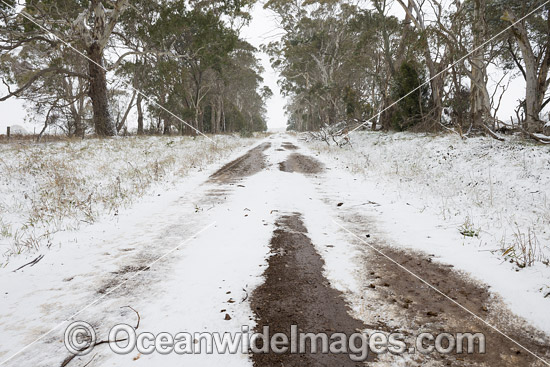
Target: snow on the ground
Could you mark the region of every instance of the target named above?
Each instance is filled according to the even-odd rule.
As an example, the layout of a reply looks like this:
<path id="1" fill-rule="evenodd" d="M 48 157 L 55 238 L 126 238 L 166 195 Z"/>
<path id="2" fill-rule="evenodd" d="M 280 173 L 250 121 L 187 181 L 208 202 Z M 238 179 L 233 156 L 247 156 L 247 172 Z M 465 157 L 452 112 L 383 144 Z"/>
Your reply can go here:
<path id="1" fill-rule="evenodd" d="M 190 174 L 203 170 L 206 166 L 225 159 L 235 150 L 251 144 L 255 139 L 243 139 L 229 135 L 215 137 L 216 145 L 205 139 L 186 137 L 136 137 L 102 140 L 74 140 L 63 142 L 36 144 L 23 143 L 1 144 L 0 150 L 0 266 L 4 266 L 11 261 L 10 257 L 22 253 L 31 254 L 43 247 L 55 245 L 52 239 L 54 234 L 60 231 L 77 230 L 107 215 L 113 217 L 118 214 L 119 209 L 127 207 L 152 190 L 169 187 Z"/>
<path id="2" fill-rule="evenodd" d="M 295 212 L 301 213 L 309 227 L 323 236 L 335 233 L 336 227 L 332 221 L 331 213 L 316 192 L 314 183 L 307 177 L 298 173 L 281 172 L 278 165 L 291 153 L 278 151 L 284 136 L 271 138 L 272 146 L 266 152 L 268 168 L 233 185 L 233 190 L 223 195 L 223 202 L 211 204 L 209 200 L 198 202 L 198 206 L 204 209 L 205 222 L 216 221 L 216 225 L 187 246 L 182 252 L 182 260 L 174 267 L 175 271 L 162 286 L 165 296 L 145 307 L 143 313 L 152 315 L 143 325 L 144 330 L 177 332 L 184 328 L 189 331 L 238 332 L 246 325 L 251 330 L 255 327 L 254 315 L 248 302 L 254 289 L 263 282 L 263 274 L 270 252 L 269 244 L 277 219 L 282 215 Z M 163 356 L 155 355 L 143 356 L 137 361 L 144 365 L 181 365 L 182 361 L 189 361 L 194 366 L 251 366 L 252 362 L 246 354 L 203 355 L 182 356 L 174 355 Z M 350 242 L 340 241 L 340 245 L 332 258 L 343 269 L 342 259 L 347 259 L 353 250 Z M 105 363 L 120 366 L 140 365 L 131 359 L 136 355 L 117 356 L 110 353 Z M 231 320 L 224 320 L 225 313 L 230 314 Z M 352 281 L 348 276 L 347 282 Z"/>
<path id="3" fill-rule="evenodd" d="M 82 320 L 94 325 L 100 338 L 105 338 L 111 326 L 121 323 L 135 324 L 136 316 L 126 305 L 139 311 L 141 320 L 138 332 L 238 332 L 245 325 L 252 329 L 255 325 L 254 316 L 249 304 L 250 294 L 263 280 L 262 275 L 270 255 L 269 243 L 277 219 L 285 213 L 299 212 L 303 215 L 312 237 L 318 240 L 318 251 L 329 251 L 328 264 L 343 281 L 334 284 L 343 290 L 353 287 L 354 278 L 349 276 L 349 265 L 354 252 L 351 242 L 334 239 L 337 229 L 331 212 L 315 189 L 315 183 L 302 174 L 281 172 L 278 165 L 290 152 L 278 152 L 284 135 L 270 139 L 274 145 L 267 151 L 268 168 L 235 184 L 204 183 L 212 169 L 196 174 L 192 179 L 175 185 L 172 190 L 156 190 L 131 208 L 121 211 L 114 221 L 109 218 L 76 231 L 60 233 L 54 237 L 61 244 L 51 248 L 37 265 L 14 272 L 4 270 L 0 282 L 3 311 L 0 317 L 0 362 L 55 327 L 59 327 L 9 361 L 7 365 L 19 365 L 22 361 L 36 365 L 54 365 L 68 355 L 62 343 L 64 330 L 70 322 L 63 321 L 80 311 L 71 321 Z M 232 366 L 251 366 L 251 361 L 246 354 L 159 355 L 144 355 L 134 352 L 128 355 L 114 355 L 105 344 L 88 356 L 78 358 L 74 363 L 85 364 L 93 358 L 94 365 L 180 365 L 184 362 L 197 366 L 225 365 Z M 113 292 L 107 292 L 129 276 L 119 270 L 146 265 L 165 254 L 169 255 Z M 194 238 L 194 233 L 207 228 Z"/>
<path id="4" fill-rule="evenodd" d="M 501 296 L 511 310 L 545 332 L 550 334 L 550 295 L 550 269 L 548 265 L 550 230 L 550 150 L 546 147 L 526 145 L 520 142 L 502 143 L 489 138 L 472 138 L 464 141 L 455 136 L 428 136 L 404 133 L 392 134 L 361 132 L 352 134 L 352 148 L 329 147 L 323 142 L 310 142 L 305 145 L 329 167 L 325 183 L 325 192 L 339 192 L 339 200 L 349 205 L 364 205 L 364 211 L 376 221 L 376 225 L 384 232 L 389 244 L 435 254 L 439 261 L 454 265 L 457 270 L 465 271 L 481 282 L 490 286 L 492 291 Z M 506 256 L 504 252 L 515 245 L 516 256 L 520 257 L 518 247 L 529 239 L 529 232 L 534 248 L 535 264 L 523 268 L 510 261 L 511 250 Z M 465 229 L 474 231 L 473 237 L 463 235 Z M 369 201 L 380 205 L 365 205 Z M 332 271 L 343 271 L 337 267 Z"/>
<path id="5" fill-rule="evenodd" d="M 458 230 L 463 218 L 439 215 L 437 193 L 451 185 L 444 177 L 459 169 L 445 160 L 447 142 L 453 145 L 453 152 L 480 154 L 471 147 L 463 147 L 451 137 L 427 138 L 405 135 L 371 135 L 354 137 L 354 150 L 327 149 L 321 145 L 309 144 L 298 152 L 309 152 L 326 163 L 327 169 L 317 177 L 279 171 L 279 165 L 291 152 L 278 150 L 283 141 L 296 141 L 286 134 L 269 137 L 272 146 L 267 150 L 268 168 L 237 183 L 220 185 L 204 181 L 222 162 L 169 185 L 153 185 L 145 196 L 128 208 L 120 208 L 118 215 L 102 216 L 96 223 L 82 227 L 77 231 L 65 231 L 53 235 L 54 244 L 39 263 L 16 272 L 14 262 L 1 271 L 0 362 L 54 327 L 59 327 L 11 360 L 7 365 L 57 365 L 68 355 L 62 341 L 67 318 L 84 309 L 70 321 L 83 320 L 93 324 L 101 338 L 105 338 L 109 328 L 118 323 L 136 324 L 136 315 L 127 306 L 133 307 L 142 316 L 138 332 L 164 332 L 240 331 L 243 325 L 254 327 L 254 315 L 249 305 L 250 293 L 260 284 L 270 250 L 268 246 L 277 218 L 286 212 L 301 212 L 313 243 L 325 261 L 325 275 L 336 289 L 361 296 L 358 272 L 365 271 L 357 247 L 334 220 L 338 218 L 337 202 L 344 202 L 344 207 L 372 201 L 381 204 L 364 210 L 385 233 L 389 244 L 422 250 L 436 255 L 438 261 L 449 263 L 491 286 L 510 306 L 512 310 L 550 334 L 549 299 L 545 299 L 539 288 L 550 283 L 549 269 L 540 263 L 516 272 L 517 266 L 502 262 L 501 257 L 486 250 L 498 245 L 488 233 L 498 227 L 483 226 L 479 238 L 463 237 Z M 87 356 L 79 358 L 71 363 L 107 366 L 178 365 L 209 366 L 213 365 L 250 366 L 252 361 L 244 354 L 202 355 L 188 356 L 132 353 L 124 356 L 114 355 L 104 344 Z M 482 205 L 477 208 L 463 201 L 464 208 L 475 225 L 492 222 L 485 217 L 492 211 Z M 413 174 L 414 170 L 401 164 L 397 174 L 393 174 L 391 155 L 400 152 L 402 161 L 416 162 L 419 171 L 431 164 L 432 173 Z M 498 150 L 491 141 L 481 139 L 461 144 L 487 146 L 489 152 Z M 369 140 L 401 139 L 395 148 L 382 144 L 381 148 Z M 481 167 L 483 163 L 461 157 L 459 167 Z M 493 206 L 497 201 L 497 179 L 505 174 L 494 172 L 493 179 Z M 482 172 L 459 175 L 458 180 L 473 177 L 482 185 Z M 138 268 L 147 265 L 165 255 L 159 262 L 132 278 Z M 430 176 L 430 189 L 422 191 L 417 183 Z M 417 151 L 430 161 L 416 161 L 413 152 Z M 471 196 L 457 192 L 456 203 Z M 432 152 L 429 143 L 440 147 L 440 153 Z M 370 157 L 370 166 L 364 164 L 362 153 Z M 376 168 L 376 157 L 386 159 Z M 534 158 L 528 158 L 528 167 L 534 167 Z M 127 279 L 127 283 L 109 293 L 117 285 Z M 432 168 L 441 159 L 443 168 Z M 356 312 L 360 313 L 359 304 L 352 304 Z M 458 209 L 446 204 L 453 214 Z M 477 197 L 483 199 L 481 187 Z"/>
<path id="6" fill-rule="evenodd" d="M 52 236 L 53 245 L 40 251 L 45 257 L 35 265 L 13 272 L 23 260 L 16 257 L 1 270 L 0 283 L 2 310 L 0 317 L 0 364 L 31 343 L 36 342 L 9 361 L 7 365 L 58 365 L 69 354 L 63 345 L 63 333 L 70 321 L 83 320 L 92 324 L 97 330 L 99 338 L 105 338 L 110 327 L 120 323 L 135 324 L 136 315 L 125 305 L 137 309 L 142 317 L 140 330 L 155 331 L 159 327 L 178 326 L 180 331 L 204 331 L 205 327 L 217 327 L 226 322 L 220 308 L 224 306 L 243 324 L 248 323 L 251 311 L 240 311 L 244 304 L 239 301 L 234 315 L 226 301 L 230 297 L 240 301 L 244 290 L 235 285 L 247 284 L 254 285 L 263 271 L 258 265 L 265 261 L 268 243 L 272 228 L 255 223 L 256 230 L 246 234 L 241 233 L 244 223 L 234 223 L 242 218 L 227 212 L 227 208 L 217 209 L 217 203 L 201 204 L 212 187 L 204 184 L 210 174 L 226 161 L 195 169 L 187 177 L 152 186 L 144 197 L 129 208 L 120 208 L 117 216 L 104 215 L 96 222 L 76 230 L 59 232 Z M 232 160 L 249 149 L 251 141 L 226 138 L 235 150 L 240 145 L 239 151 L 232 154 L 227 150 L 223 154 Z M 138 274 L 137 270 L 163 257 L 149 269 Z M 136 353 L 123 359 L 135 366 Z M 80 360 L 86 362 L 92 358 L 92 354 Z M 118 289 L 108 293 L 119 284 L 124 284 Z M 234 291 L 232 296 L 225 295 L 228 290 Z M 106 355 L 113 354 L 100 349 Z"/>

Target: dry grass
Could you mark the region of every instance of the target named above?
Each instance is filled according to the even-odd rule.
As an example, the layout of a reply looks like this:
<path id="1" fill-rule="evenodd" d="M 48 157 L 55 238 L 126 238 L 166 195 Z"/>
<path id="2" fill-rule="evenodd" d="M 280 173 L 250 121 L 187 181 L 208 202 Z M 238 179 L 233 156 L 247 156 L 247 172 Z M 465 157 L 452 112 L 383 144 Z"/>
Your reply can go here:
<path id="1" fill-rule="evenodd" d="M 362 175 L 368 180 L 374 180 L 385 194 L 416 201 L 417 206 L 426 208 L 435 214 L 440 214 L 443 220 L 448 221 L 465 236 L 490 246 L 498 252 L 518 259 L 517 264 L 528 266 L 538 262 L 547 262 L 550 252 L 545 246 L 550 240 L 550 206 L 548 199 L 550 192 L 550 152 L 544 147 L 526 144 L 520 140 L 502 143 L 489 138 L 477 138 L 462 140 L 455 136 L 439 136 L 404 133 L 366 133 L 357 133 L 352 136 L 353 147 L 342 149 L 319 142 L 312 142 L 311 147 L 356 174 Z"/>
<path id="2" fill-rule="evenodd" d="M 193 171 L 201 171 L 209 165 L 227 157 L 235 150 L 252 143 L 256 139 L 242 139 L 230 136 L 216 137 L 217 145 L 212 144 L 204 139 L 194 139 L 190 137 L 137 137 L 110 139 L 74 140 L 35 144 L 28 142 L 22 142 L 0 145 L 0 247 L 6 259 L 13 255 L 36 250 L 42 246 L 51 244 L 52 235 L 59 231 L 78 229 L 82 225 L 93 223 L 106 214 L 114 214 L 121 208 L 128 206 L 150 191 L 153 185 L 170 185 Z"/>
<path id="3" fill-rule="evenodd" d="M 545 252 L 536 235 L 530 226 L 526 233 L 522 232 L 521 228 L 517 227 L 512 237 L 511 243 L 503 243 L 501 251 L 504 258 L 512 263 L 515 263 L 519 268 L 523 268 L 534 265 L 537 262 L 541 262 L 548 265 L 549 261 L 545 254 Z"/>

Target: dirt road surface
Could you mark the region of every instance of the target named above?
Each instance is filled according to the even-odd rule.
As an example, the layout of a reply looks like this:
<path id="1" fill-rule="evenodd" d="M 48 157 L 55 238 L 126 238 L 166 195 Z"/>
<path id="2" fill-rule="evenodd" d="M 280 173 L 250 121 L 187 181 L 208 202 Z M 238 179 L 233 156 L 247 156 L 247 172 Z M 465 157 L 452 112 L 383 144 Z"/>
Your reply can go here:
<path id="1" fill-rule="evenodd" d="M 334 176 L 316 156 L 291 135 L 279 134 L 266 139 L 221 167 L 170 193 L 158 193 L 162 200 L 143 204 L 116 222 L 93 226 L 79 234 L 73 246 L 55 249 L 37 265 L 3 280 L 0 356 L 10 366 L 220 366 L 545 366 L 536 356 L 550 362 L 549 337 L 512 313 L 482 281 L 471 279 L 448 264 L 441 263 L 431 254 L 408 251 L 390 243 L 377 228 L 375 214 L 367 193 L 362 193 L 360 202 L 339 202 L 348 186 L 334 181 Z M 106 340 L 112 326 L 123 323 L 138 327 L 136 333 L 215 333 L 262 332 L 267 325 L 271 334 L 282 333 L 291 338 L 293 324 L 298 333 L 326 333 L 330 342 L 335 334 L 348 337 L 356 333 L 400 333 L 406 346 L 403 353 L 376 353 L 369 348 L 365 356 L 355 340 L 355 352 L 322 353 L 322 339 L 306 342 L 304 352 L 254 353 L 247 347 L 234 353 L 208 352 L 208 341 L 200 354 L 148 353 L 135 350 L 121 356 L 112 352 L 107 343 L 98 344 L 88 355 L 73 357 L 64 346 L 64 332 L 70 323 L 79 319 L 93 325 L 98 341 Z M 414 342 L 421 333 L 443 334 L 484 333 L 486 353 L 479 353 L 480 342 L 476 342 L 473 354 L 457 353 L 455 347 L 448 353 L 419 353 Z M 202 345 L 200 339 L 193 335 L 192 346 Z"/>

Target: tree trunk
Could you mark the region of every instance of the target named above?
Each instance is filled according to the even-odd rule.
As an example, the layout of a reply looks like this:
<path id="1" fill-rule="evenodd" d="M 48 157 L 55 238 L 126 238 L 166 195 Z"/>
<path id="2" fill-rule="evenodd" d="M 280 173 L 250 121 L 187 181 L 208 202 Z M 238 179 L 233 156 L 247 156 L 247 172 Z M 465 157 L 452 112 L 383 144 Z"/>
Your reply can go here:
<path id="1" fill-rule="evenodd" d="M 438 129 L 441 121 L 443 106 L 442 96 L 443 90 L 443 75 L 440 74 L 440 70 L 436 65 L 432 57 L 429 46 L 428 39 L 424 35 L 424 54 L 427 67 L 429 72 L 429 76 L 431 91 L 431 97 L 433 105 L 434 129 Z"/>
<path id="2" fill-rule="evenodd" d="M 540 99 L 540 93 L 536 74 L 532 68 L 526 66 L 526 91 L 525 110 L 526 116 L 525 127 L 527 131 L 534 132 L 541 126 L 540 120 L 540 116 L 541 104 L 539 103 Z"/>
<path id="3" fill-rule="evenodd" d="M 69 132 L 69 136 L 74 136 L 72 135 L 79 137 L 83 136 L 84 131 L 83 130 L 82 121 L 82 117 L 78 111 L 75 105 L 77 101 L 73 101 L 69 106 L 71 117 L 73 121 L 74 129 L 74 131 L 71 131 L 70 126 L 70 124 L 68 132 Z"/>
<path id="4" fill-rule="evenodd" d="M 487 31 L 485 16 L 485 0 L 475 0 L 474 5 L 474 16 L 473 33 L 474 39 L 473 46 L 475 50 L 470 59 L 471 69 L 470 77 L 471 85 L 470 102 L 471 106 L 472 122 L 474 126 L 481 127 L 485 125 L 490 114 L 490 98 L 487 89 L 487 69 L 484 57 L 485 51 L 485 47 L 481 47 L 485 39 Z"/>
<path id="5" fill-rule="evenodd" d="M 547 79 L 550 65 L 550 35 L 548 35 L 545 47 L 537 57 L 530 42 L 529 36 L 524 22 L 515 23 L 517 18 L 511 12 L 507 11 L 502 18 L 513 24 L 512 31 L 520 49 L 525 66 L 524 73 L 526 84 L 526 91 L 525 108 L 526 118 L 524 128 L 529 132 L 537 132 L 542 130 L 543 124 L 540 118 L 540 113 L 542 109 L 545 94 L 548 87 Z M 550 16 L 547 20 L 550 28 Z"/>
<path id="6" fill-rule="evenodd" d="M 422 9 L 413 0 L 409 0 L 407 5 L 401 0 L 397 0 L 407 14 L 407 19 L 411 19 L 415 24 L 417 28 L 421 33 L 422 40 L 424 51 L 424 56 L 430 79 L 431 95 L 433 106 L 436 127 L 441 120 L 442 110 L 443 78 L 443 75 L 439 74 L 440 72 L 441 65 L 437 66 L 431 54 L 429 42 L 426 34 L 427 30 L 425 23 Z M 412 10 L 417 16 L 415 17 Z M 441 58 L 444 60 L 445 56 Z"/>
<path id="7" fill-rule="evenodd" d="M 103 63 L 103 51 L 97 43 L 93 43 L 88 50 L 88 56 L 92 61 L 88 62 L 89 68 L 90 85 L 89 96 L 92 100 L 93 120 L 96 134 L 100 136 L 116 136 L 116 128 L 110 113 L 108 99 L 106 73 L 102 67 Z"/>
<path id="8" fill-rule="evenodd" d="M 84 134 L 84 130 L 82 124 L 82 119 L 80 115 L 77 111 L 73 104 L 71 104 L 71 115 L 73 116 L 74 126 L 75 127 L 74 132 L 74 136 L 78 137 L 82 137 Z"/>
<path id="9" fill-rule="evenodd" d="M 210 131 L 212 134 L 216 134 L 217 133 L 216 118 L 216 113 L 217 111 L 215 106 L 215 102 L 212 102 L 210 108 L 211 115 L 210 116 Z"/>
<path id="10" fill-rule="evenodd" d="M 200 131 L 204 131 L 204 114 L 201 109 L 201 112 L 200 110 L 198 118 L 198 122 L 197 129 Z M 197 134 L 196 130 L 194 135 L 198 135 Z"/>
<path id="11" fill-rule="evenodd" d="M 225 108 L 223 100 L 221 101 L 220 114 L 220 122 L 223 122 L 223 130 L 221 130 L 225 133 L 227 131 L 226 126 L 226 121 Z"/>
<path id="12" fill-rule="evenodd" d="M 435 123 L 436 129 L 439 128 L 439 124 L 441 121 L 443 107 L 442 96 L 443 82 L 442 75 L 438 75 L 439 73 L 434 64 L 428 49 L 426 55 L 426 59 L 427 57 L 430 73 L 430 82 L 432 94 L 432 98 Z"/>
<path id="13" fill-rule="evenodd" d="M 136 103 L 138 116 L 137 119 L 137 123 L 138 125 L 137 130 L 137 134 L 139 135 L 143 135 L 144 133 L 144 123 L 143 125 L 144 120 L 142 108 L 142 101 L 143 97 L 142 97 L 141 93 L 138 92 L 137 99 Z"/>
<path id="14" fill-rule="evenodd" d="M 199 125 L 201 116 L 201 113 L 199 109 L 198 102 L 195 102 L 195 112 L 194 116 L 193 125 L 194 129 L 190 129 L 191 135 L 196 135 L 196 133 L 195 129 L 199 129 Z"/>
<path id="15" fill-rule="evenodd" d="M 170 119 L 166 116 L 164 116 L 163 119 L 163 134 L 166 135 L 171 135 L 171 124 Z"/>
<path id="16" fill-rule="evenodd" d="M 134 90 L 134 92 L 130 101 L 121 120 L 118 123 L 117 121 L 116 128 L 118 134 L 122 128 L 126 125 L 126 122 L 130 112 L 133 107 L 133 103 L 136 97 L 136 94 L 138 94 L 137 90 Z"/>

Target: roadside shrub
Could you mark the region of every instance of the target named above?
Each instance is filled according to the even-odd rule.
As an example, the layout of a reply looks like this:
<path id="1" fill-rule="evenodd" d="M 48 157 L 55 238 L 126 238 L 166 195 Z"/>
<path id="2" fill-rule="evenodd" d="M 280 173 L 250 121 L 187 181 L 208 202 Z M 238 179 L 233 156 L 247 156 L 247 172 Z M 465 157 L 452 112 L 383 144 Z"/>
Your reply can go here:
<path id="1" fill-rule="evenodd" d="M 392 85 L 391 95 L 393 100 L 397 101 L 403 98 L 399 103 L 392 107 L 391 118 L 391 122 L 394 129 L 398 131 L 404 131 L 420 123 L 427 108 L 429 99 L 427 86 L 419 87 L 425 80 L 421 67 L 412 62 L 404 62 L 397 72 Z"/>

